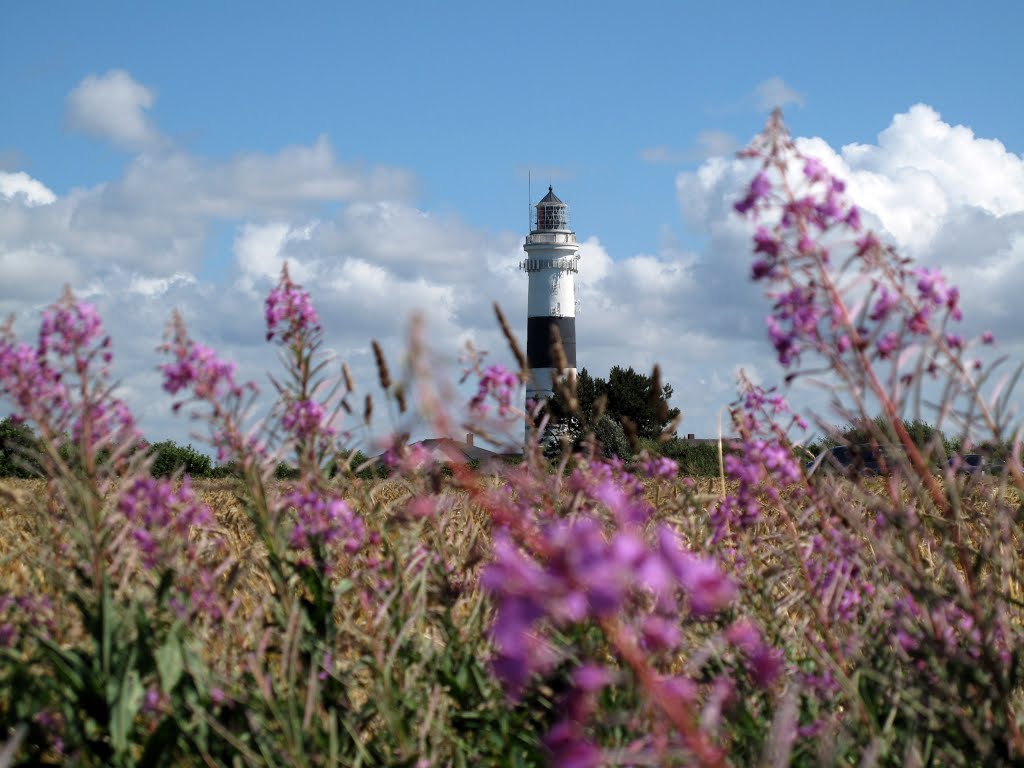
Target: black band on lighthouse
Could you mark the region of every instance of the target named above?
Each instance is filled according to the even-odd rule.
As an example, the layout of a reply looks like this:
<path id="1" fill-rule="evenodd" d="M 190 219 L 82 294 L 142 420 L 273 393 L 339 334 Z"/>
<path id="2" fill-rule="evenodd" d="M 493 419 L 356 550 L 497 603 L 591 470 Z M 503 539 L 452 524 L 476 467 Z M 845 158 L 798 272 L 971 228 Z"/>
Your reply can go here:
<path id="1" fill-rule="evenodd" d="M 529 317 L 527 332 L 527 356 L 530 367 L 535 369 L 556 367 L 551 350 L 551 345 L 553 336 L 552 327 L 558 328 L 568 368 L 576 368 L 576 341 L 574 317 L 563 317 L 547 316 L 545 317 Z"/>

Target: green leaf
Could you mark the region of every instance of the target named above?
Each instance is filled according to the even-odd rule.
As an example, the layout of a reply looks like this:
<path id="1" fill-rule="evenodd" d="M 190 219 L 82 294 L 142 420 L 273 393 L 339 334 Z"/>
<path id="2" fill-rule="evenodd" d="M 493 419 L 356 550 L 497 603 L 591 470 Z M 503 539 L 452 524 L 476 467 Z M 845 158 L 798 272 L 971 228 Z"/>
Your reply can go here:
<path id="1" fill-rule="evenodd" d="M 145 694 L 145 690 L 136 671 L 132 668 L 122 680 L 118 698 L 111 708 L 111 721 L 110 726 L 111 740 L 116 752 L 123 754 L 128 751 L 129 738 L 135 718 L 142 704 Z"/>
<path id="2" fill-rule="evenodd" d="M 102 642 L 101 646 L 102 668 L 105 673 L 109 673 L 115 626 L 113 596 L 105 574 L 103 575 L 101 613 L 99 619 Z"/>
<path id="3" fill-rule="evenodd" d="M 73 653 L 65 651 L 49 639 L 40 637 L 39 642 L 53 662 L 56 674 L 67 687 L 77 693 L 86 688 L 87 670 L 79 657 Z"/>
<path id="4" fill-rule="evenodd" d="M 163 691 L 170 694 L 178 684 L 184 671 L 183 649 L 178 632 L 171 632 L 162 646 L 155 651 L 156 664 Z"/>

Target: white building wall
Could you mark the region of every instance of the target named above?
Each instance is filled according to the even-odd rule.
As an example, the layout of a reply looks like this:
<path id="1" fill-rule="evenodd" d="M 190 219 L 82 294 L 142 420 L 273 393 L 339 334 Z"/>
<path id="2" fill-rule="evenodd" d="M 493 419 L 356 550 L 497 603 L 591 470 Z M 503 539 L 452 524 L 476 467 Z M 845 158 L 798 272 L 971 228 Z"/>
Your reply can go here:
<path id="1" fill-rule="evenodd" d="M 545 269 L 529 274 L 528 317 L 556 316 L 561 317 L 575 317 L 575 282 L 573 273 L 565 270 Z"/>
<path id="2" fill-rule="evenodd" d="M 545 237 L 539 238 L 539 242 L 526 242 L 527 265 L 540 263 L 541 269 L 528 269 L 529 286 L 528 293 L 528 317 L 554 316 L 559 317 L 575 317 L 575 271 L 566 267 L 575 267 L 578 256 L 578 246 L 572 233 L 555 233 L 562 236 L 558 241 L 552 241 Z M 547 262 L 553 266 L 544 266 Z"/>

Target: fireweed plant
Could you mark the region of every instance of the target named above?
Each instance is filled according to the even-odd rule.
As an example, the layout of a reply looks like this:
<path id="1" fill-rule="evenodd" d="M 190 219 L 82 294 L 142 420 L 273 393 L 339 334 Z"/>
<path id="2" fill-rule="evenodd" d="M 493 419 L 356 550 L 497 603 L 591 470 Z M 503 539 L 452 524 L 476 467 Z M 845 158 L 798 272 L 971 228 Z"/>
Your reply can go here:
<path id="1" fill-rule="evenodd" d="M 880 477 L 867 478 L 824 460 L 809 468 L 790 435 L 808 427 L 778 393 L 743 381 L 731 412 L 735 442 L 724 448 L 719 492 L 703 491 L 669 459 L 644 451 L 629 463 L 604 456 L 594 435 L 551 461 L 544 404 L 517 405 L 529 373 L 521 349 L 499 309 L 498 319 L 520 368 L 512 372 L 470 349 L 462 362 L 476 389 L 461 418 L 454 414 L 455 389 L 439 377 L 421 322 L 413 322 L 404 366 L 394 375 L 380 344 L 373 343 L 383 408 L 323 349 L 323 331 L 309 294 L 284 271 L 265 302 L 266 338 L 280 350 L 281 372 L 269 380 L 276 402 L 263 419 L 257 413 L 258 389 L 172 318 L 159 371 L 175 408 L 194 419 L 220 464 L 235 469 L 213 507 L 188 477 L 152 478 L 139 432 L 111 377 L 112 347 L 94 308 L 68 294 L 44 313 L 37 342 L 20 343 L 9 323 L 0 330 L 0 393 L 38 433 L 45 490 L 10 497 L 31 533 L 0 548 L 0 765 L 557 765 L 998 765 L 1024 762 L 1021 714 L 1020 460 L 1018 447 L 999 478 L 955 475 L 940 442 L 914 442 L 902 418 L 924 415 L 969 441 L 1010 439 L 1009 394 L 985 397 L 994 370 L 974 361 L 972 349 L 993 340 L 959 335 L 959 293 L 936 271 L 914 266 L 865 229 L 840 180 L 794 144 L 777 113 L 747 151 L 755 176 L 735 210 L 754 224 L 752 279 L 764 284 L 771 303 L 767 335 L 789 382 L 822 386 L 832 395 L 832 412 L 806 418 L 839 442 L 834 420 L 866 426 Z M 407 438 L 418 417 L 440 435 L 468 429 L 492 441 L 529 434 L 522 462 L 475 468 L 455 454 L 444 461 Z M 379 460 L 356 460 L 351 437 L 378 409 L 398 423 Z M 576 403 L 573 380 L 554 382 L 570 412 Z"/>
<path id="2" fill-rule="evenodd" d="M 858 209 L 846 200 L 844 184 L 819 161 L 800 152 L 776 112 L 755 142 L 741 154 L 760 165 L 736 211 L 755 222 L 753 279 L 764 284 L 773 308 L 765 323 L 787 383 L 799 379 L 828 388 L 834 419 L 867 426 L 881 477 L 868 492 L 862 479 L 824 462 L 811 478 L 802 471 L 787 435 L 802 420 L 789 414 L 782 398 L 746 383 L 731 413 L 740 448 L 724 465 L 739 489 L 709 510 L 709 539 L 718 552 L 755 577 L 744 584 L 744 600 L 785 606 L 785 611 L 759 612 L 770 634 L 787 648 L 791 688 L 804 697 L 797 735 L 828 734 L 819 742 L 819 759 L 832 761 L 854 753 L 892 764 L 1004 764 L 1024 761 L 1021 717 L 1020 488 L 1019 442 L 1004 476 L 990 483 L 954 477 L 939 439 L 920 445 L 910 438 L 904 416 L 925 417 L 956 432 L 965 442 L 1010 439 L 1009 386 L 989 399 L 982 392 L 994 372 L 973 357 L 971 349 L 994 342 L 990 332 L 968 341 L 957 331 L 960 293 L 938 271 L 916 266 L 862 226 Z M 828 434 L 830 420 L 820 414 L 815 423 Z"/>

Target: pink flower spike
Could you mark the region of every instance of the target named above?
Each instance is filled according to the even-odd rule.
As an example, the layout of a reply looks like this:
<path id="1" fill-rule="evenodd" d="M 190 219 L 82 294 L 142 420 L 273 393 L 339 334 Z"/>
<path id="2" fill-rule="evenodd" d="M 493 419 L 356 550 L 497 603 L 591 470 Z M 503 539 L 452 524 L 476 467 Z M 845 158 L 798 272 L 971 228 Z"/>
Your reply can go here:
<path id="1" fill-rule="evenodd" d="M 265 316 L 267 327 L 266 337 L 269 342 L 277 335 L 279 343 L 286 344 L 296 337 L 301 337 L 320 330 L 319 319 L 308 292 L 292 282 L 285 266 L 278 284 L 270 293 L 265 302 Z"/>

